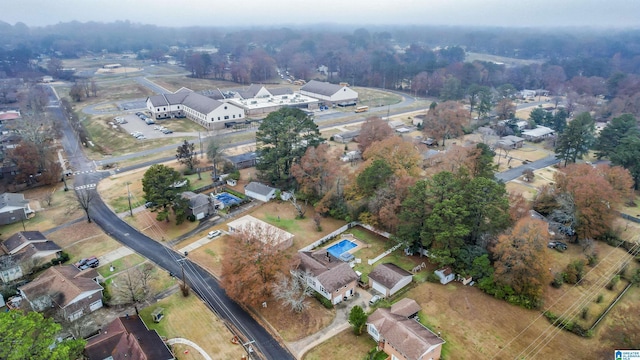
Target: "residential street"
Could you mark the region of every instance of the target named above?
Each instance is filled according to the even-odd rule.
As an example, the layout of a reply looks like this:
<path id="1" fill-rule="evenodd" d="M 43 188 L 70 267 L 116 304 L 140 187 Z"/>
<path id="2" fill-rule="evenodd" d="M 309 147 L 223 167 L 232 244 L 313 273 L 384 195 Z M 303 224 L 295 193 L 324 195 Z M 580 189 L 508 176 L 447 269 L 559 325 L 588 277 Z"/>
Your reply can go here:
<path id="1" fill-rule="evenodd" d="M 89 191 L 95 194 L 90 207 L 90 214 L 94 222 L 98 225 L 110 236 L 136 252 L 152 261 L 162 268 L 174 274 L 181 274 L 183 268 L 187 282 L 195 293 L 219 316 L 228 322 L 244 336 L 247 341 L 252 343 L 245 346 L 261 353 L 266 359 L 294 359 L 290 352 L 280 345 L 275 338 L 246 312 L 227 296 L 214 277 L 188 259 L 165 246 L 142 234 L 121 219 L 109 209 L 99 196 L 94 186 L 82 191 Z M 68 156 L 71 166 L 78 171 L 93 170 L 93 163 L 86 158 L 68 121 L 58 106 L 54 105 L 50 107 L 52 116 L 59 124 L 63 135 L 62 144 Z M 87 172 L 77 174 L 73 185 L 77 188 L 98 183 L 100 179 L 108 176 L 109 172 Z"/>

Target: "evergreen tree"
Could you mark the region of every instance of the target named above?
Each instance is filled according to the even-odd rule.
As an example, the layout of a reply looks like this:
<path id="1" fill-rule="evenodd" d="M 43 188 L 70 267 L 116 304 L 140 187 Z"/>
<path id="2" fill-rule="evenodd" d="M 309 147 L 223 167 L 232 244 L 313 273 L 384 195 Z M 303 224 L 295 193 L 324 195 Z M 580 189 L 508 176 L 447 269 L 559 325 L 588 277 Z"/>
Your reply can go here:
<path id="1" fill-rule="evenodd" d="M 571 121 L 564 132 L 558 136 L 558 139 L 555 151 L 558 158 L 565 161 L 564 162 L 565 167 L 568 163 L 574 163 L 588 153 L 590 147 L 593 143 L 594 139 L 595 125 L 594 120 L 588 112 L 586 112 L 579 115 Z"/>

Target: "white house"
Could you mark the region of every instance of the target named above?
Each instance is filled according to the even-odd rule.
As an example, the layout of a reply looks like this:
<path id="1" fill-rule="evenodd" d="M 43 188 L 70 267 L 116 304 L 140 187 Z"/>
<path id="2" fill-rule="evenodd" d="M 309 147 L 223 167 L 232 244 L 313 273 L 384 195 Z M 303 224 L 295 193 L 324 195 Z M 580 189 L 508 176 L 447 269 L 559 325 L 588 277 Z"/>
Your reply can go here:
<path id="1" fill-rule="evenodd" d="M 300 94 L 315 98 L 323 101 L 326 106 L 348 102 L 357 102 L 358 98 L 358 93 L 347 86 L 345 86 L 312 80 L 300 88 Z"/>
<path id="2" fill-rule="evenodd" d="M 265 244 L 268 240 L 270 244 L 279 249 L 286 249 L 293 245 L 293 241 L 294 235 L 284 230 L 265 222 L 250 215 L 246 215 L 228 223 L 228 232 L 231 234 L 238 232 L 247 232 L 265 235 L 265 238 L 260 238 Z"/>
<path id="3" fill-rule="evenodd" d="M 246 195 L 250 197 L 260 201 L 267 202 L 275 197 L 277 189 L 257 182 L 252 182 L 245 186 L 244 191 Z"/>
<path id="4" fill-rule="evenodd" d="M 368 276 L 369 280 L 369 286 L 379 293 L 384 297 L 388 297 L 393 295 L 401 289 L 411 283 L 412 279 L 412 274 L 392 263 L 384 263 L 375 267 Z"/>
<path id="5" fill-rule="evenodd" d="M 434 272 L 440 279 L 441 284 L 446 284 L 454 280 L 455 280 L 455 275 L 450 267 L 444 267 L 446 268 L 442 268 L 435 271 Z"/>
<path id="6" fill-rule="evenodd" d="M 222 102 L 194 92 L 186 88 L 182 88 L 175 93 L 156 95 L 147 98 L 146 104 L 147 108 L 155 119 L 161 119 L 177 117 L 186 117 L 208 129 L 219 129 L 224 128 L 226 123 L 234 123 L 241 120 L 244 121 L 245 113 L 243 109 L 233 104 L 226 102 Z"/>
<path id="7" fill-rule="evenodd" d="M 356 284 L 359 277 L 348 263 L 342 261 L 330 254 L 325 248 L 314 252 L 299 252 L 300 264 L 294 273 L 303 279 L 312 288 L 328 300 L 333 304 L 339 303 L 352 297 L 355 293 Z"/>
<path id="8" fill-rule="evenodd" d="M 60 311 L 62 315 L 70 321 L 74 321 L 85 315 L 102 307 L 102 288 L 97 281 L 98 275 L 95 269 L 80 270 L 73 265 L 52 266 L 32 281 L 18 288 L 20 294 L 31 306 L 35 311 L 43 311 L 50 308 Z"/>
<path id="9" fill-rule="evenodd" d="M 528 141 L 536 142 L 541 141 L 545 139 L 554 135 L 554 130 L 550 128 L 543 126 L 538 126 L 534 129 L 531 129 L 522 131 L 521 134 L 524 139 Z"/>

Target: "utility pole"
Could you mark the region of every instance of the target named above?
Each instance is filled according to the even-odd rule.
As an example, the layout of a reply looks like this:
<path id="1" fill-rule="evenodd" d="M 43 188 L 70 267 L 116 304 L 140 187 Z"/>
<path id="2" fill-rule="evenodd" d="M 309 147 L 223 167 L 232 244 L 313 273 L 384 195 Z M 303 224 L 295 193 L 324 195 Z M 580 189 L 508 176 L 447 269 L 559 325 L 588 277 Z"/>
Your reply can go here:
<path id="1" fill-rule="evenodd" d="M 203 147 L 201 135 L 200 131 L 198 131 L 199 140 L 200 148 L 200 157 L 202 160 L 203 156 Z"/>
<path id="2" fill-rule="evenodd" d="M 128 203 L 131 217 L 133 217 L 132 209 L 131 198 L 131 194 L 129 190 L 129 182 L 126 183 L 127 188 L 128 198 Z"/>

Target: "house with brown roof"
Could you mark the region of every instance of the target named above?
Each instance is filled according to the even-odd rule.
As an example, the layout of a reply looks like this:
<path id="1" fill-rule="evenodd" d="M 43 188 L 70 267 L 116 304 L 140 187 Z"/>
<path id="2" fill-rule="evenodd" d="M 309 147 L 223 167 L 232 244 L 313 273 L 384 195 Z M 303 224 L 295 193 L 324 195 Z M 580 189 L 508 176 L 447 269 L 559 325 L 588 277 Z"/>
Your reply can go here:
<path id="1" fill-rule="evenodd" d="M 446 342 L 437 335 L 417 321 L 415 314 L 420 310 L 420 306 L 412 299 L 403 299 L 390 308 L 379 308 L 368 317 L 367 324 L 367 332 L 378 344 L 378 349 L 384 351 L 391 359 L 402 360 L 440 360 L 442 345 Z"/>
<path id="2" fill-rule="evenodd" d="M 413 276 L 411 273 L 403 269 L 392 263 L 384 263 L 375 267 L 368 275 L 369 281 L 369 286 L 376 291 L 380 293 L 384 297 L 388 297 L 393 295 L 403 288 L 411 283 Z"/>
<path id="3" fill-rule="evenodd" d="M 106 326 L 100 333 L 88 339 L 84 352 L 85 356 L 90 360 L 131 360 L 135 359 L 140 360 L 172 360 L 176 358 L 163 341 L 155 330 L 149 330 L 146 325 L 138 315 L 119 317 Z"/>
<path id="4" fill-rule="evenodd" d="M 62 250 L 56 243 L 47 239 L 43 234 L 38 231 L 25 231 L 16 233 L 0 244 L 0 275 L 0 280 L 6 283 L 12 281 L 22 278 L 26 274 L 31 272 L 35 266 L 45 261 L 58 256 Z"/>
<path id="5" fill-rule="evenodd" d="M 325 249 L 322 249 L 314 252 L 309 252 L 303 251 L 298 253 L 300 260 L 300 264 L 297 270 L 295 271 L 297 275 L 304 279 L 308 285 L 327 299 L 334 305 L 348 299 L 354 295 L 357 281 L 359 277 L 347 262 L 342 261 L 332 255 Z"/>
<path id="6" fill-rule="evenodd" d="M 36 311 L 41 311 L 52 308 L 60 312 L 70 321 L 74 321 L 86 314 L 94 311 L 102 307 L 102 287 L 98 283 L 97 279 L 99 275 L 94 269 L 80 270 L 72 265 L 51 266 L 32 281 L 18 288 L 20 294 L 31 306 Z"/>
<path id="7" fill-rule="evenodd" d="M 235 122 L 239 120 L 244 121 L 245 113 L 243 109 L 231 103 L 219 101 L 185 88 L 183 88 L 172 94 L 165 94 L 155 95 L 147 98 L 146 103 L 147 109 L 151 112 L 154 119 L 163 119 L 177 117 L 186 117 L 208 129 L 220 129 L 225 127 L 225 123 Z"/>
<path id="8" fill-rule="evenodd" d="M 15 193 L 4 193 L 0 195 L 0 225 L 5 225 L 28 219 L 30 215 L 35 212 L 30 208 L 29 201 L 25 199 L 23 194 Z"/>
<path id="9" fill-rule="evenodd" d="M 347 86 L 312 80 L 300 88 L 300 94 L 315 98 L 321 100 L 323 105 L 329 106 L 338 105 L 345 103 L 356 103 L 358 99 L 358 93 Z"/>

